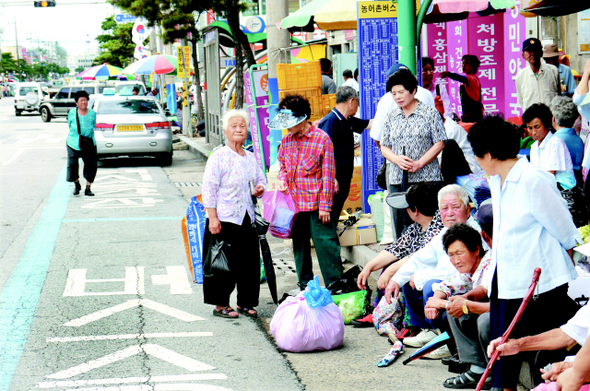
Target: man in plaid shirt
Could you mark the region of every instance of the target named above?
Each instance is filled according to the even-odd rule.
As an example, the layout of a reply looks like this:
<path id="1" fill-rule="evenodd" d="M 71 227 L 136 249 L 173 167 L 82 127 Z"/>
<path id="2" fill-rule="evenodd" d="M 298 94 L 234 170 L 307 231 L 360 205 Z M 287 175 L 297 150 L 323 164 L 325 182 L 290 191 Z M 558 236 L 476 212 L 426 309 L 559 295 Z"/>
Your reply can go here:
<path id="1" fill-rule="evenodd" d="M 279 181 L 278 190 L 285 193 L 289 191 L 298 208 L 298 214 L 292 232 L 293 249 L 298 278 L 298 285 L 302 290 L 313 277 L 310 239 L 312 237 L 325 286 L 327 286 L 340 279 L 343 270 L 340 255 L 340 247 L 334 224 L 330 217 L 333 199 L 335 176 L 335 166 L 333 145 L 328 135 L 308 122 L 311 112 L 310 104 L 304 97 L 296 95 L 287 95 L 279 104 L 280 112 L 268 126 L 272 129 L 288 129 L 288 133 L 283 137 L 278 157 L 281 167 L 278 176 Z"/>

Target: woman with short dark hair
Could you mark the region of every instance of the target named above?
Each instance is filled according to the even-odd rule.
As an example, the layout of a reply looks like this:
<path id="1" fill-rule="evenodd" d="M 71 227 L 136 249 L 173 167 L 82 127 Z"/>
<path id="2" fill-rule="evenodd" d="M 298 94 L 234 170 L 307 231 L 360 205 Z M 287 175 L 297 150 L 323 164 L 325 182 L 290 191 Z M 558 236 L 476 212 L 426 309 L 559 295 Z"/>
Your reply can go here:
<path id="1" fill-rule="evenodd" d="M 74 182 L 75 188 L 73 194 L 79 196 L 81 189 L 81 185 L 79 181 L 79 160 L 81 157 L 84 163 L 83 175 L 87 182 L 85 193 L 86 196 L 95 196 L 91 190 L 91 186 L 95 178 L 97 170 L 97 158 L 96 141 L 94 136 L 94 132 L 96 124 L 96 112 L 88 108 L 88 103 L 89 95 L 86 91 L 82 90 L 75 93 L 76 108 L 69 111 L 68 116 L 68 121 L 69 131 L 66 142 L 68 159 L 67 160 L 67 182 Z M 80 137 L 86 137 L 91 139 L 93 143 L 92 147 L 83 150 L 80 146 Z"/>

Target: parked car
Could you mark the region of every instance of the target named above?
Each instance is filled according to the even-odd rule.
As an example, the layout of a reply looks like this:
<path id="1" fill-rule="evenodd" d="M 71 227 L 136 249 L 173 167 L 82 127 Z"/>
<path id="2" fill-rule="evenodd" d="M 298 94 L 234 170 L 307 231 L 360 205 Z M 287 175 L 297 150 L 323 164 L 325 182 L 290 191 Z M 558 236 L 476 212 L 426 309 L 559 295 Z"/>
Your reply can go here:
<path id="1" fill-rule="evenodd" d="M 74 97 L 76 93 L 81 90 L 85 90 L 89 95 L 100 94 L 104 90 L 105 86 L 100 84 L 76 84 L 78 85 L 65 86 L 61 88 L 53 98 L 47 99 L 42 102 L 39 110 L 41 114 L 41 118 L 43 122 L 50 122 L 52 118 L 59 117 L 66 117 L 70 109 L 76 107 Z"/>
<path id="2" fill-rule="evenodd" d="M 138 95 L 146 95 L 147 91 L 142 81 L 117 81 L 115 84 L 115 89 L 117 93 L 121 92 L 125 89 L 132 91 L 134 87 L 138 87 L 139 91 Z"/>
<path id="3" fill-rule="evenodd" d="M 23 82 L 16 85 L 14 97 L 15 116 L 20 116 L 23 111 L 30 112 L 39 112 L 41 104 L 45 96 L 41 84 L 36 82 Z"/>
<path id="4" fill-rule="evenodd" d="M 119 94 L 108 96 L 97 96 L 91 108 L 96 111 L 97 115 L 95 134 L 98 158 L 125 156 L 152 156 L 158 159 L 161 166 L 168 166 L 172 164 L 173 149 L 172 133 L 170 125 L 161 106 L 153 97 L 126 95 Z"/>

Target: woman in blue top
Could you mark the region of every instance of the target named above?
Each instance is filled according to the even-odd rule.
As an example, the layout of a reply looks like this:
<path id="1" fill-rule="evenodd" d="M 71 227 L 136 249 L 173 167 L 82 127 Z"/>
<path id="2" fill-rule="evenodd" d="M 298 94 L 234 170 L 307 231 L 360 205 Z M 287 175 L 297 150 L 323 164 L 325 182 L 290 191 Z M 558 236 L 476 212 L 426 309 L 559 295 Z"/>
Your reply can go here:
<path id="1" fill-rule="evenodd" d="M 69 131 L 66 142 L 68 158 L 67 163 L 67 182 L 74 182 L 75 186 L 74 195 L 79 195 L 81 188 L 79 180 L 79 158 L 82 158 L 84 164 L 83 175 L 87 182 L 85 193 L 86 196 L 95 196 L 91 189 L 91 185 L 95 178 L 97 170 L 97 160 L 96 141 L 94 135 L 94 131 L 96 123 L 96 112 L 87 108 L 89 96 L 87 92 L 82 90 L 75 93 L 75 100 L 77 108 L 69 111 L 68 116 L 68 121 Z M 87 151 L 82 151 L 79 142 L 80 136 L 90 137 L 95 147 Z M 80 127 L 80 134 L 78 131 L 78 122 Z"/>

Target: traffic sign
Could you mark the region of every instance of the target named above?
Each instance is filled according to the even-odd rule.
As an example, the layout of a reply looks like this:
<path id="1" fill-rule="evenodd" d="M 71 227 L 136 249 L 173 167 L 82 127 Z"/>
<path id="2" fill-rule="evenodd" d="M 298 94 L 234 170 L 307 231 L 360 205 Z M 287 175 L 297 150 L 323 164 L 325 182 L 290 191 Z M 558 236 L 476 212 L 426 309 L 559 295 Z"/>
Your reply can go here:
<path id="1" fill-rule="evenodd" d="M 138 17 L 127 14 L 115 14 L 114 20 L 115 18 L 116 23 L 132 23 L 136 21 Z"/>

